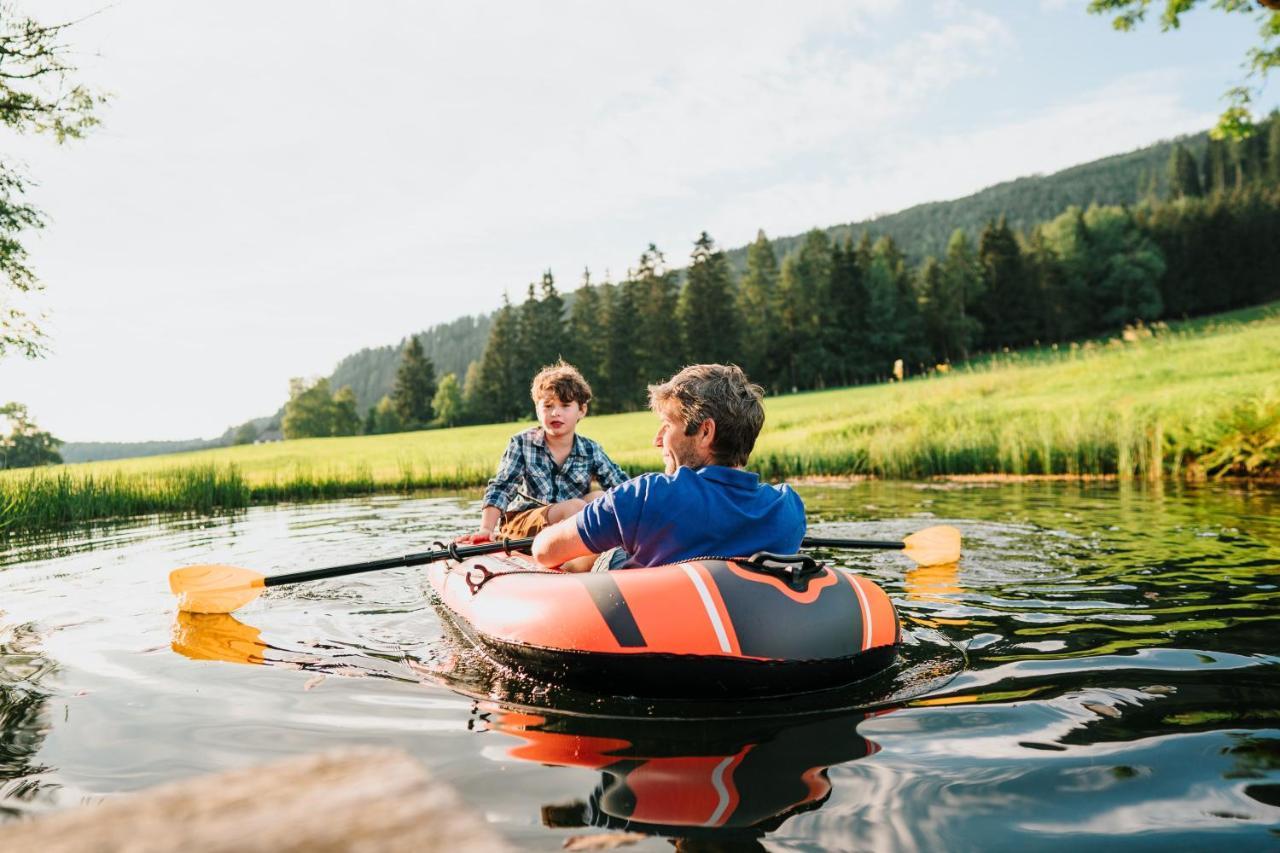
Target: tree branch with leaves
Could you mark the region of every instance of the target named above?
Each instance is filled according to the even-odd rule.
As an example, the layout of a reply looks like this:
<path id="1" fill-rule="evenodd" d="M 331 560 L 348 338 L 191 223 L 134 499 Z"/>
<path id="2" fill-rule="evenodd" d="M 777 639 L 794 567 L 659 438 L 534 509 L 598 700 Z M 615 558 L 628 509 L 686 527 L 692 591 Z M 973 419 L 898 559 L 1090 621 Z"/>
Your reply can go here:
<path id="1" fill-rule="evenodd" d="M 1249 137 L 1255 129 L 1251 108 L 1254 97 L 1259 93 L 1270 71 L 1280 66 L 1280 0 L 1207 0 L 1209 6 L 1222 12 L 1254 16 L 1259 26 L 1260 43 L 1246 52 L 1246 80 L 1228 89 L 1224 96 L 1228 106 L 1221 114 L 1217 125 L 1211 132 L 1215 139 Z M 1089 13 L 1112 16 L 1112 24 L 1118 30 L 1128 32 L 1144 20 L 1149 8 L 1159 0 L 1091 0 L 1088 9 Z M 1206 0 L 1163 0 L 1164 8 L 1160 18 L 1161 30 L 1166 31 L 1180 29 L 1183 16 Z M 1256 85 L 1250 85 L 1250 80 L 1256 80 Z"/>
<path id="2" fill-rule="evenodd" d="M 71 50 L 63 40 L 64 31 L 76 22 L 43 25 L 19 12 L 12 3 L 0 3 L 0 124 L 18 132 L 50 133 L 58 144 L 81 137 L 100 122 L 95 111 L 106 98 L 73 80 L 76 69 L 69 59 Z M 15 302 L 17 297 L 43 288 L 28 262 L 28 256 L 21 240 L 23 233 L 44 227 L 42 212 L 24 200 L 30 181 L 17 167 L 0 159 L 0 358 L 12 349 L 30 358 L 43 354 L 46 344 L 38 320 Z"/>

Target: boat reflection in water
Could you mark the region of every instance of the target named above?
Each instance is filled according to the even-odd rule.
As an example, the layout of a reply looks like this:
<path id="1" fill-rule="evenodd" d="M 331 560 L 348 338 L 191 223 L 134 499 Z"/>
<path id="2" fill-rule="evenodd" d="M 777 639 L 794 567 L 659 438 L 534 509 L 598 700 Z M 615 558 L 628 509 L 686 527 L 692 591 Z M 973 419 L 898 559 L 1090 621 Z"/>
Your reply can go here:
<path id="1" fill-rule="evenodd" d="M 665 720 L 586 717 L 545 712 L 514 711 L 492 703 L 480 703 L 476 709 L 488 730 L 513 736 L 521 742 L 506 751 L 510 757 L 541 764 L 599 770 L 599 782 L 586 799 L 566 804 L 543 805 L 542 823 L 557 828 L 588 826 L 698 840 L 747 841 L 773 831 L 793 815 L 821 807 L 831 794 L 828 767 L 874 754 L 879 747 L 856 732 L 866 713 L 846 713 L 810 718 Z"/>
<path id="2" fill-rule="evenodd" d="M 880 748 L 856 732 L 861 721 L 889 711 L 850 710 L 846 693 L 842 711 L 803 709 L 800 698 L 724 706 L 704 702 L 682 706 L 641 704 L 639 712 L 632 700 L 591 698 L 572 692 L 532 686 L 526 678 L 496 668 L 462 646 L 442 644 L 433 659 L 406 661 L 414 680 L 445 687 L 475 699 L 473 729 L 504 734 L 516 739 L 504 755 L 537 764 L 598 770 L 596 787 L 575 802 L 542 804 L 541 821 L 549 828 L 591 827 L 663 836 L 676 840 L 677 849 L 760 849 L 757 841 L 795 815 L 822 807 L 833 792 L 827 769 L 874 754 Z M 284 665 L 323 672 L 334 664 L 263 642 L 257 629 L 226 614 L 179 614 L 173 627 L 172 650 L 189 658 L 257 665 Z M 367 675 L 405 679 L 406 675 L 371 666 Z M 349 675 L 353 670 L 348 659 L 342 666 Z"/>

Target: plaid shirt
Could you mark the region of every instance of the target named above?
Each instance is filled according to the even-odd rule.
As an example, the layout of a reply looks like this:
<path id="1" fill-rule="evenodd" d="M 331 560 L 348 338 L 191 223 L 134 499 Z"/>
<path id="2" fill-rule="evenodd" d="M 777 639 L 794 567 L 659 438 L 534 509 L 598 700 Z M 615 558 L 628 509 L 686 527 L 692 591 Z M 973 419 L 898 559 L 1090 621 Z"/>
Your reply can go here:
<path id="1" fill-rule="evenodd" d="M 535 426 L 512 437 L 500 462 L 495 477 L 489 481 L 483 502 L 507 513 L 517 512 L 540 505 L 557 503 L 588 494 L 593 477 L 607 490 L 624 482 L 630 478 L 607 456 L 598 443 L 575 434 L 571 451 L 561 467 L 557 465 L 546 445 L 544 429 Z"/>

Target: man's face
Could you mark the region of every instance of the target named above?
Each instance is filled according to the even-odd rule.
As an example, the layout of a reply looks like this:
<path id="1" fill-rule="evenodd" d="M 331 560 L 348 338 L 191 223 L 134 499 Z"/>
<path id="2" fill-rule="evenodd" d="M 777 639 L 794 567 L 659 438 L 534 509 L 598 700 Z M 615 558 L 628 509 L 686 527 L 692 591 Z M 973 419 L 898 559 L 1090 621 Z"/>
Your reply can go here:
<path id="1" fill-rule="evenodd" d="M 536 402 L 536 414 L 540 423 L 548 435 L 558 437 L 572 434 L 575 430 L 577 424 L 586 413 L 585 407 L 575 402 L 563 402 L 552 394 Z"/>
<path id="2" fill-rule="evenodd" d="M 671 405 L 662 407 L 659 413 L 660 425 L 654 440 L 654 445 L 661 448 L 666 474 L 671 475 L 681 466 L 697 469 L 709 464 L 711 457 L 702 449 L 699 433 L 692 436 L 685 435 L 686 425 L 684 421 Z"/>

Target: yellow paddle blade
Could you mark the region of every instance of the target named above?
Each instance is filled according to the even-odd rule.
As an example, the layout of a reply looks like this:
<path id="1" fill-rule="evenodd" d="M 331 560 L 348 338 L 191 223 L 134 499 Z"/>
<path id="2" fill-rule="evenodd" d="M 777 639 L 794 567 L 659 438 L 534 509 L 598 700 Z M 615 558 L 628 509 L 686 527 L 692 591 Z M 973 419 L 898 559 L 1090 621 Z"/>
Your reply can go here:
<path id="1" fill-rule="evenodd" d="M 961 544 L 961 535 L 959 530 L 952 526 L 942 525 L 927 528 L 910 535 L 904 539 L 905 547 L 903 552 L 921 566 L 931 566 L 957 562 L 960 558 Z"/>
<path id="2" fill-rule="evenodd" d="M 223 613 L 192 613 L 179 611 L 172 629 L 171 648 L 176 652 L 194 660 L 218 660 L 236 663 L 262 665 L 265 661 L 264 653 L 267 645 L 259 639 L 260 633 L 258 629 L 240 622 L 231 615 Z"/>
<path id="3" fill-rule="evenodd" d="M 181 611 L 199 613 L 228 613 L 248 603 L 258 596 L 264 588 L 264 575 L 247 569 L 232 566 L 212 564 L 184 567 L 171 572 L 169 578 L 171 591 L 178 596 L 178 606 Z"/>

